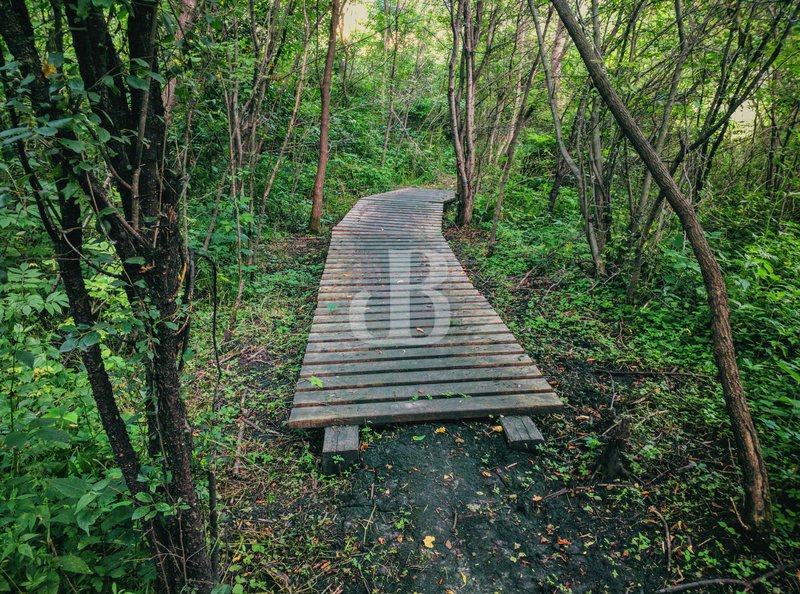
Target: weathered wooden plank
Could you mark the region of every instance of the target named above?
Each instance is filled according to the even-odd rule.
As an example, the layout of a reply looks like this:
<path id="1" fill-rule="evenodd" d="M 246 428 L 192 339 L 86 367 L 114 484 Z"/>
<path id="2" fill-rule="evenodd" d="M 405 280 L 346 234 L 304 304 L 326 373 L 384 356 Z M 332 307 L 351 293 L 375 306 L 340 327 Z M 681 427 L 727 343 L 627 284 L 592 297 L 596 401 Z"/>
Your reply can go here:
<path id="1" fill-rule="evenodd" d="M 363 351 L 376 349 L 395 348 L 411 348 L 422 347 L 422 344 L 415 344 L 414 340 L 404 339 L 388 338 L 368 342 L 352 339 L 344 341 L 309 341 L 307 345 L 307 352 Z M 438 346 L 457 345 L 485 345 L 515 342 L 514 337 L 509 333 L 482 333 L 484 334 L 450 335 L 439 338 L 434 344 Z"/>
<path id="2" fill-rule="evenodd" d="M 453 420 L 485 417 L 496 414 L 541 414 L 560 411 L 564 405 L 554 393 L 538 394 L 512 395 L 465 398 L 451 398 L 428 400 L 389 402 L 327 406 L 295 407 L 292 411 L 288 423 L 291 428 L 308 428 L 347 424 L 360 425 L 368 423 L 372 425 L 406 422 L 417 422 L 441 420 Z"/>
<path id="3" fill-rule="evenodd" d="M 530 450 L 544 442 L 543 436 L 530 417 L 526 416 L 516 416 L 505 416 L 501 418 L 501 422 L 508 445 L 513 449 L 522 450 Z"/>
<path id="4" fill-rule="evenodd" d="M 426 394 L 425 385 L 450 381 L 455 382 L 474 379 L 487 380 L 509 380 L 541 377 L 541 373 L 536 366 L 499 365 L 492 367 L 464 368 L 443 370 L 402 372 L 381 372 L 370 374 L 341 375 L 325 378 L 322 382 L 322 387 L 313 386 L 310 377 L 302 377 L 298 379 L 297 390 L 317 390 L 321 391 L 354 388 L 366 388 L 399 385 L 410 385 L 419 386 L 419 390 Z"/>
<path id="5" fill-rule="evenodd" d="M 426 333 L 438 324 L 447 325 L 451 327 L 494 325 L 503 323 L 499 316 L 476 316 L 470 317 L 441 319 L 435 316 L 421 317 L 408 317 L 402 314 L 396 314 L 395 319 L 364 319 L 364 324 L 367 330 L 372 331 L 388 330 L 392 328 L 403 328 L 417 330 L 422 329 Z M 331 323 L 327 322 L 316 322 L 312 325 L 311 332 L 315 334 L 332 332 L 353 331 L 353 324 L 362 321 L 355 317 L 352 321 Z"/>
<path id="6" fill-rule="evenodd" d="M 358 351 L 328 352 L 307 352 L 303 361 L 303 365 L 312 367 L 321 364 L 334 364 L 352 362 L 364 362 L 403 359 L 422 359 L 474 354 L 489 355 L 515 354 L 525 352 L 520 346 L 513 342 L 484 345 L 449 346 L 437 344 L 411 348 L 390 348 L 381 350 L 373 349 Z"/>
<path id="7" fill-rule="evenodd" d="M 371 374 L 388 372 L 409 371 L 426 371 L 456 369 L 466 367 L 474 368 L 502 366 L 529 366 L 533 363 L 525 353 L 506 355 L 490 355 L 476 354 L 460 356 L 446 357 L 441 356 L 424 359 L 407 359 L 383 361 L 337 363 L 333 364 L 305 365 L 301 373 L 301 377 L 308 377 L 315 376 L 324 382 L 326 377 L 353 374 Z"/>
<path id="8" fill-rule="evenodd" d="M 488 326 L 478 326 L 474 327 L 454 326 L 448 327 L 439 335 L 422 328 L 423 332 L 414 331 L 405 336 L 394 336 L 374 331 L 365 336 L 351 331 L 345 331 L 326 333 L 316 333 L 309 336 L 308 344 L 318 344 L 344 342 L 365 342 L 369 346 L 376 348 L 392 346 L 421 346 L 425 344 L 434 344 L 443 342 L 445 338 L 486 336 L 491 335 L 499 337 L 513 337 L 503 324 Z M 402 342 L 390 342 L 398 340 Z"/>
<path id="9" fill-rule="evenodd" d="M 478 380 L 421 385 L 409 385 L 363 388 L 355 388 L 320 391 L 298 390 L 294 398 L 294 406 L 317 406 L 324 405 L 331 406 L 364 402 L 385 402 L 405 400 L 415 401 L 446 397 L 473 397 L 499 395 L 509 395 L 551 392 L 552 388 L 543 377 L 511 380 Z"/>
<path id="10" fill-rule="evenodd" d="M 352 315 L 356 315 L 368 323 L 389 321 L 393 319 L 401 319 L 401 316 L 410 320 L 428 320 L 438 318 L 442 313 L 431 308 L 413 310 L 406 308 L 402 311 L 374 312 L 362 309 L 354 310 Z M 461 320 L 470 318 L 490 318 L 495 319 L 496 313 L 488 307 L 481 307 L 474 309 L 463 309 L 456 312 L 449 310 L 449 318 L 454 321 L 451 325 L 462 325 Z M 351 312 L 344 312 L 338 315 L 326 315 L 315 318 L 314 326 L 318 325 L 322 328 L 335 324 L 349 323 L 351 316 Z"/>
<path id="11" fill-rule="evenodd" d="M 321 285 L 318 294 L 322 298 L 326 298 L 332 295 L 346 294 L 351 295 L 366 291 L 379 297 L 387 296 L 391 294 L 421 293 L 425 294 L 432 290 L 445 294 L 451 294 L 455 292 L 460 292 L 478 293 L 467 279 L 452 281 L 447 281 L 436 279 L 435 283 L 424 284 L 420 283 L 398 282 L 381 284 L 361 285 L 351 284 Z"/>
<path id="12" fill-rule="evenodd" d="M 360 453 L 359 430 L 357 425 L 346 425 L 344 426 L 331 426 L 326 428 L 323 443 L 322 456 L 323 474 L 339 474 L 358 462 Z"/>

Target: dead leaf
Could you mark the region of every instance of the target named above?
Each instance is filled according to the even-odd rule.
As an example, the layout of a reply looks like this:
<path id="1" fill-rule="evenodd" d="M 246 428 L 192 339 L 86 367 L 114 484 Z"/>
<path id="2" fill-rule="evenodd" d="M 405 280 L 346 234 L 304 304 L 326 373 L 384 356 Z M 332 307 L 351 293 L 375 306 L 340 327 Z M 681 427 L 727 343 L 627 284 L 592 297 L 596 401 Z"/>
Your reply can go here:
<path id="1" fill-rule="evenodd" d="M 503 427 L 501 425 L 497 425 L 492 427 L 492 431 L 497 432 L 501 432 L 503 431 Z"/>
<path id="2" fill-rule="evenodd" d="M 427 536 L 423 538 L 423 543 L 425 547 L 431 549 L 433 548 L 433 544 L 435 541 L 435 537 L 431 536 Z"/>
<path id="3" fill-rule="evenodd" d="M 452 549 L 452 544 L 450 540 L 447 540 L 445 544 L 446 548 L 448 549 Z"/>
<path id="4" fill-rule="evenodd" d="M 567 540 L 560 537 L 558 537 L 557 542 L 557 544 L 562 545 L 569 545 L 572 543 L 571 542 Z"/>
<path id="5" fill-rule="evenodd" d="M 435 430 L 434 432 L 438 434 L 445 433 L 446 430 L 445 427 L 440 427 L 436 429 Z"/>
<path id="6" fill-rule="evenodd" d="M 42 72 L 47 79 L 58 71 L 55 66 L 47 61 L 45 61 L 41 67 Z"/>
<path id="7" fill-rule="evenodd" d="M 481 471 L 481 475 L 487 478 L 488 478 L 492 477 L 492 473 L 491 473 L 487 471 Z"/>
<path id="8" fill-rule="evenodd" d="M 421 328 L 417 327 L 416 330 L 421 333 L 425 333 L 425 331 Z"/>
<path id="9" fill-rule="evenodd" d="M 537 502 L 542 500 L 543 499 L 542 497 L 538 495 L 534 495 L 532 498 L 532 501 Z"/>
<path id="10" fill-rule="evenodd" d="M 540 543 L 544 543 L 551 542 L 547 538 L 543 536 L 540 540 Z"/>

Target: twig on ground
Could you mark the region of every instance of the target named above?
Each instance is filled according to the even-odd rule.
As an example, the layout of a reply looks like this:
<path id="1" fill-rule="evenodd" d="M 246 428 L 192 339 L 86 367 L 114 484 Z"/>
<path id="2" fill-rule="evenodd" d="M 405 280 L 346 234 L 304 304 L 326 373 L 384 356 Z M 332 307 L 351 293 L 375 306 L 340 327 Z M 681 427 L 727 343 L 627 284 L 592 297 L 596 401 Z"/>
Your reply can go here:
<path id="1" fill-rule="evenodd" d="M 692 468 L 692 464 L 690 463 L 676 469 L 667 470 L 663 472 L 647 483 L 648 486 L 656 482 L 664 476 L 673 473 L 679 473 L 683 472 Z"/>
<path id="2" fill-rule="evenodd" d="M 730 500 L 732 504 L 735 515 L 741 526 L 745 531 L 749 531 L 749 528 L 743 521 L 739 513 L 735 502 L 733 498 L 734 497 L 730 497 Z"/>
<path id="3" fill-rule="evenodd" d="M 244 435 L 245 417 L 249 412 L 244 408 L 245 400 L 245 393 L 243 390 L 240 402 L 241 415 L 238 421 L 238 430 L 234 456 L 234 462 L 232 472 L 234 476 L 238 476 L 240 469 L 242 444 Z"/>
<path id="4" fill-rule="evenodd" d="M 269 433 L 269 434 L 281 436 L 281 433 L 273 430 L 264 428 L 243 417 L 240 420 L 252 428 L 260 432 L 265 433 Z"/>
<path id="5" fill-rule="evenodd" d="M 717 379 L 713 376 L 688 372 L 684 372 L 660 370 L 649 371 L 631 370 L 618 370 L 598 369 L 596 373 L 606 373 L 612 375 L 631 375 L 654 376 L 675 376 L 692 377 L 704 379 L 714 380 Z"/>
<path id="6" fill-rule="evenodd" d="M 671 558 L 672 554 L 670 533 L 668 524 L 663 516 L 654 506 L 650 506 L 650 511 L 657 515 L 662 522 L 665 532 L 665 549 L 667 565 L 667 572 L 671 574 Z"/>
<path id="7" fill-rule="evenodd" d="M 557 497 L 565 494 L 569 491 L 568 490 L 567 488 L 562 488 L 562 489 L 544 496 L 541 501 L 543 502 L 549 499 Z"/>
<path id="8" fill-rule="evenodd" d="M 670 411 L 666 410 L 662 410 L 651 413 L 647 415 L 634 426 L 634 430 L 640 426 L 648 420 L 653 417 L 668 413 Z"/>

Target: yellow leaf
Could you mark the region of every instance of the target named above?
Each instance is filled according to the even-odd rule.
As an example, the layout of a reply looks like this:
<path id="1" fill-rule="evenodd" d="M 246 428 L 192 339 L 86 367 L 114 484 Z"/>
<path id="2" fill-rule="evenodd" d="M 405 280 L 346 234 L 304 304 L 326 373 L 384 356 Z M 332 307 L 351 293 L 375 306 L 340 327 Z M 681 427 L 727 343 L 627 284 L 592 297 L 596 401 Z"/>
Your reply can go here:
<path id="1" fill-rule="evenodd" d="M 439 434 L 444 433 L 445 433 L 446 430 L 445 427 L 440 427 L 436 429 L 435 428 L 435 433 Z"/>
<path id="2" fill-rule="evenodd" d="M 466 585 L 467 581 L 467 579 L 464 573 L 460 571 L 462 579 L 464 584 Z"/>
<path id="3" fill-rule="evenodd" d="M 423 540 L 424 546 L 427 548 L 433 548 L 433 544 L 435 540 L 435 537 L 431 536 L 425 536 Z"/>
<path id="4" fill-rule="evenodd" d="M 492 427 L 492 431 L 497 432 L 501 432 L 503 431 L 503 427 L 501 425 L 497 425 Z"/>
<path id="5" fill-rule="evenodd" d="M 45 61 L 42 65 L 41 69 L 45 77 L 48 78 L 57 72 L 57 70 L 55 66 L 47 61 Z"/>

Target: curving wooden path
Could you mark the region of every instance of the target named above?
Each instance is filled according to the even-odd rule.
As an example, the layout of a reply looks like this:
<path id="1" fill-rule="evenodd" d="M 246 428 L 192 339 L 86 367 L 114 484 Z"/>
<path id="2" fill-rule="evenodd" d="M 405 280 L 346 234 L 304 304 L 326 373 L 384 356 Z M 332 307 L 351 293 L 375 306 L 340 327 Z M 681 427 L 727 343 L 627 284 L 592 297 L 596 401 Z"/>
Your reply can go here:
<path id="1" fill-rule="evenodd" d="M 295 428 L 351 426 L 349 437 L 340 430 L 326 432 L 325 451 L 345 450 L 344 441 L 357 439 L 357 425 L 477 418 L 492 415 L 524 415 L 561 410 L 563 404 L 489 304 L 472 285 L 440 232 L 443 203 L 453 193 L 409 188 L 362 198 L 334 230 L 318 296 L 318 303 L 288 425 Z M 507 437 L 532 442 L 542 439 L 532 422 L 519 424 L 519 416 L 506 426 Z"/>

